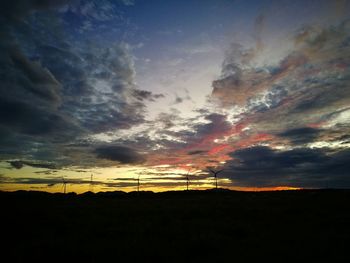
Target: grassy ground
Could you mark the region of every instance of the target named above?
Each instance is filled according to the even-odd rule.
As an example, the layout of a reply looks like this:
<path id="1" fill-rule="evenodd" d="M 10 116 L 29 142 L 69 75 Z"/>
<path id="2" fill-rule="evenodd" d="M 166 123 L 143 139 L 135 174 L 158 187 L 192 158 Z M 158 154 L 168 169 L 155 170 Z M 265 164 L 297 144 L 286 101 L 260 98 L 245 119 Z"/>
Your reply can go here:
<path id="1" fill-rule="evenodd" d="M 12 193 L 0 192 L 2 225 L 1 236 L 4 242 L 1 248 L 3 257 L 10 257 L 12 262 L 28 262 L 30 258 L 36 260 L 54 261 L 104 262 L 108 260 L 113 262 L 138 261 L 148 262 L 156 260 L 162 262 L 245 262 L 253 260 L 266 260 L 278 259 L 282 262 L 318 261 L 329 262 L 350 262 L 350 191 L 340 190 L 310 190 L 304 191 L 261 192 L 205 191 L 153 193 L 120 193 L 76 195 L 51 194 L 36 192 L 18 192 Z"/>

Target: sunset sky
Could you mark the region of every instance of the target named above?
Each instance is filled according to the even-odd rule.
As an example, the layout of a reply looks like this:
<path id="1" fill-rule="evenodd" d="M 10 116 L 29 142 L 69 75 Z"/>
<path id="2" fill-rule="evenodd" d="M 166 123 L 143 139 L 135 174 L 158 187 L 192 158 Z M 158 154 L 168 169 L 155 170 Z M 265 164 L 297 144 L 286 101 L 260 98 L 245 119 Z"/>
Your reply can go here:
<path id="1" fill-rule="evenodd" d="M 213 178 L 207 168 L 224 170 L 219 174 L 219 187 L 242 190 L 317 188 L 350 188 L 350 0 L 281 0 L 277 1 L 249 0 L 44 0 L 14 0 L 0 5 L 0 190 L 40 190 L 61 193 L 64 179 L 67 183 L 67 191 L 135 191 L 138 177 L 143 191 L 185 190 L 187 173 L 189 174 L 191 190 L 213 188 Z"/>

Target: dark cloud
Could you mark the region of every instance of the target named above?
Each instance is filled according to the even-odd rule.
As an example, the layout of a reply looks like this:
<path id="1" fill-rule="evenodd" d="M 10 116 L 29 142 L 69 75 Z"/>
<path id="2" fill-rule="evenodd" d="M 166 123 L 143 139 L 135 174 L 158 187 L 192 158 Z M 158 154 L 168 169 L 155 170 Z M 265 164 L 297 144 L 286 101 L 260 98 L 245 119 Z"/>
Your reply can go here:
<path id="1" fill-rule="evenodd" d="M 287 138 L 294 144 L 300 144 L 313 142 L 318 136 L 320 134 L 321 130 L 319 129 L 307 127 L 304 127 L 300 128 L 290 129 L 278 134 L 278 136 L 285 137 L 283 138 Z"/>
<path id="2" fill-rule="evenodd" d="M 190 151 L 189 150 L 188 155 L 197 155 L 207 153 L 207 151 L 201 150 L 196 150 L 192 151 Z"/>
<path id="3" fill-rule="evenodd" d="M 205 115 L 205 119 L 210 122 L 209 123 L 203 124 L 198 124 L 193 127 L 195 131 L 194 135 L 198 138 L 202 138 L 208 135 L 212 135 L 214 136 L 218 134 L 223 134 L 232 128 L 232 126 L 227 120 L 227 116 L 222 114 L 212 113 L 211 114 Z"/>
<path id="4" fill-rule="evenodd" d="M 79 128 L 72 122 L 68 118 L 61 115 L 57 112 L 46 108 L 39 105 L 34 105 L 29 102 L 26 102 L 13 100 L 5 96 L 0 99 L 0 120 L 2 125 L 10 128 L 12 132 L 16 132 L 24 134 L 45 136 L 48 135 L 61 137 L 62 139 L 67 136 L 71 136 L 78 131 Z"/>
<path id="5" fill-rule="evenodd" d="M 67 49 L 59 49 L 46 46 L 46 47 L 39 49 L 43 52 L 42 57 L 43 64 L 51 70 L 64 87 L 63 92 L 63 97 L 62 110 L 75 117 L 82 127 L 91 132 L 105 132 L 114 129 L 126 129 L 136 124 L 141 124 L 144 120 L 143 116 L 145 109 L 144 100 L 152 100 L 159 98 L 160 94 L 153 94 L 136 88 L 134 81 L 135 73 L 132 55 L 131 57 L 128 44 L 114 44 L 109 47 L 93 47 L 89 46 L 77 51 L 72 51 L 71 48 Z"/>
<path id="6" fill-rule="evenodd" d="M 57 168 L 55 164 L 49 163 L 41 163 L 29 161 L 18 160 L 16 161 L 8 161 L 8 164 L 9 162 L 11 166 L 17 169 L 20 169 L 25 165 L 37 168 L 55 169 Z"/>
<path id="7" fill-rule="evenodd" d="M 181 103 L 185 101 L 193 101 L 190 95 L 188 90 L 187 89 L 183 90 L 185 91 L 185 95 L 184 96 L 180 96 L 177 94 L 175 94 L 176 97 L 174 103 L 172 104 L 177 104 Z"/>
<path id="8" fill-rule="evenodd" d="M 12 19 L 16 19 L 21 18 L 31 12 L 31 11 L 38 10 L 40 11 L 49 9 L 58 8 L 58 7 L 67 12 L 70 12 L 74 14 L 88 19 L 92 19 L 98 21 L 110 21 L 108 20 L 119 18 L 121 14 L 116 6 L 119 5 L 133 5 L 133 0 L 117 0 L 113 1 L 107 0 L 16 0 L 14 1 L 4 1 L 1 3 L 0 14 Z"/>
<path id="9" fill-rule="evenodd" d="M 11 184 L 15 183 L 22 184 L 34 185 L 39 184 L 45 184 L 49 187 L 62 184 L 63 186 L 63 182 L 62 177 L 44 177 L 39 178 L 21 177 L 15 177 L 17 178 L 9 177 L 2 177 L 1 179 L 0 177 L 0 182 L 4 184 L 8 183 Z M 88 184 L 91 182 L 81 180 L 79 179 L 65 179 L 68 185 L 69 184 L 84 184 L 84 183 Z M 98 184 L 98 181 L 94 183 Z"/>
<path id="10" fill-rule="evenodd" d="M 41 10 L 61 6 L 70 2 L 76 2 L 78 1 L 70 0 L 17 0 L 15 1 L 3 1 L 1 4 L 0 12 L 3 16 L 11 18 L 20 18 L 28 13 L 33 10 Z"/>
<path id="11" fill-rule="evenodd" d="M 17 169 L 21 169 L 22 168 L 24 164 L 20 161 L 10 161 L 8 162 L 12 165 L 11 166 Z"/>
<path id="12" fill-rule="evenodd" d="M 135 4 L 133 0 L 74 0 L 69 2 L 69 4 L 65 6 L 64 10 L 72 13 L 78 16 L 87 19 L 84 21 L 103 22 L 107 22 L 113 20 L 118 21 L 119 23 L 123 22 L 123 12 L 118 8 L 125 5 L 128 6 Z"/>
<path id="13" fill-rule="evenodd" d="M 346 175 L 349 168 L 348 158 L 350 154 L 348 149 L 340 151 L 334 153 L 328 149 L 321 149 L 299 148 L 291 150 L 281 151 L 274 150 L 268 147 L 259 146 L 238 150 L 232 153 L 233 160 L 229 161 L 225 166 L 225 170 L 222 176 L 227 176 L 232 180 L 233 185 L 240 186 L 256 187 L 273 186 L 316 187 L 335 187 L 346 188 L 350 187 L 350 178 Z"/>
<path id="14" fill-rule="evenodd" d="M 122 146 L 113 146 L 109 145 L 107 146 L 103 146 L 96 148 L 94 152 L 95 152 L 98 158 L 106 159 L 124 164 L 134 164 L 141 163 L 145 161 L 144 157 L 136 151 L 134 149 Z"/>
<path id="15" fill-rule="evenodd" d="M 178 116 L 178 112 L 176 111 L 172 111 L 174 112 L 167 113 L 163 112 L 158 114 L 158 115 L 155 121 L 155 125 L 159 124 L 166 129 L 168 129 L 175 126 L 177 121 L 179 121 L 181 118 Z"/>
<path id="16" fill-rule="evenodd" d="M 25 88 L 29 91 L 42 98 L 50 103 L 55 104 L 60 104 L 60 98 L 59 94 L 61 85 L 49 71 L 41 66 L 38 62 L 33 62 L 28 59 L 18 50 L 13 50 L 10 54 L 11 61 L 16 69 L 21 73 L 23 78 L 26 82 Z"/>
<path id="17" fill-rule="evenodd" d="M 154 101 L 157 99 L 162 98 L 164 98 L 164 95 L 162 94 L 153 94 L 152 92 L 144 90 L 135 89 L 134 91 L 133 89 L 133 94 L 135 97 L 137 99 L 141 101 L 145 100 Z"/>
<path id="18" fill-rule="evenodd" d="M 52 73 L 49 69 L 42 65 L 40 61 L 30 58 L 27 52 L 31 42 L 37 39 L 31 39 L 33 32 L 29 22 L 24 20 L 31 10 L 42 10 L 63 4 L 66 1 L 13 1 L 3 4 L 1 11 L 7 14 L 1 17 L 0 33 L 1 37 L 0 44 L 0 78 L 1 82 L 0 89 L 0 133 L 6 134 L 0 141 L 2 149 L 0 159 L 10 156 L 18 158 L 18 154 L 29 153 L 36 148 L 34 144 L 41 145 L 43 141 L 48 145 L 57 140 L 65 140 L 74 138 L 78 131 L 81 130 L 71 118 L 58 110 L 62 100 L 62 85 Z"/>
<path id="19" fill-rule="evenodd" d="M 76 141 L 100 133 L 115 131 L 119 129 L 127 129 L 144 122 L 145 102 L 161 98 L 163 94 L 156 94 L 136 88 L 135 79 L 134 59 L 131 54 L 132 50 L 126 43 L 113 43 L 99 46 L 86 42 L 73 43 L 71 37 L 62 30 L 64 26 L 62 16 L 69 11 L 73 16 L 79 14 L 88 19 L 106 21 L 119 13 L 115 11 L 116 6 L 109 1 L 78 1 L 50 0 L 36 1 L 14 1 L 2 4 L 0 13 L 7 13 L 0 18 L 0 81 L 0 159 L 28 159 L 40 162 L 51 161 L 58 162 L 62 165 L 72 165 L 77 159 L 77 155 L 86 156 L 91 164 L 94 158 L 85 153 L 96 146 L 80 147 L 71 148 Z M 57 7 L 61 8 L 59 13 L 55 11 Z M 52 9 L 48 13 L 46 9 Z"/>
<path id="20" fill-rule="evenodd" d="M 184 99 L 178 96 L 177 95 L 174 103 L 175 104 L 177 104 L 182 103 Z"/>

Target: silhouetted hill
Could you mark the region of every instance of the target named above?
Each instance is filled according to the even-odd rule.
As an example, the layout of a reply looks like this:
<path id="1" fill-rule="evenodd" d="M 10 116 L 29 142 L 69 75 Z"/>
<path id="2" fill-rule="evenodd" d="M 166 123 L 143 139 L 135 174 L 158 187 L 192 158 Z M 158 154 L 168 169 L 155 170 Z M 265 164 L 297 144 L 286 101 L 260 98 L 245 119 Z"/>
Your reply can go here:
<path id="1" fill-rule="evenodd" d="M 350 190 L 317 190 L 258 192 L 240 192 L 221 189 L 202 191 L 172 191 L 159 193 L 147 192 L 110 192 L 75 194 L 53 194 L 32 191 L 0 192 L 0 198 L 2 206 L 2 219 L 3 257 L 10 256 L 13 262 L 26 262 L 30 260 L 57 261 L 76 260 L 80 262 L 101 262 L 110 259 L 116 262 L 137 260 L 144 262 L 156 261 L 165 262 L 221 262 L 225 261 L 245 262 L 249 260 L 278 259 L 283 262 L 294 261 L 349 262 L 348 245 L 350 241 Z"/>

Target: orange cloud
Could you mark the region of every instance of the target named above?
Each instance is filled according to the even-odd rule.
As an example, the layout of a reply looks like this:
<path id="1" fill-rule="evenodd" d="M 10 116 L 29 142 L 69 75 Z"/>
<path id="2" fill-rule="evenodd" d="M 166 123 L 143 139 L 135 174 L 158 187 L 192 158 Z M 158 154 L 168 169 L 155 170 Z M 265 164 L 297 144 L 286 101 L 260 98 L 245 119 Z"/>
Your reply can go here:
<path id="1" fill-rule="evenodd" d="M 223 151 L 223 150 L 228 148 L 229 147 L 231 146 L 227 144 L 223 144 L 218 146 L 217 146 L 213 148 L 209 151 L 208 152 L 209 155 L 214 155 Z"/>

